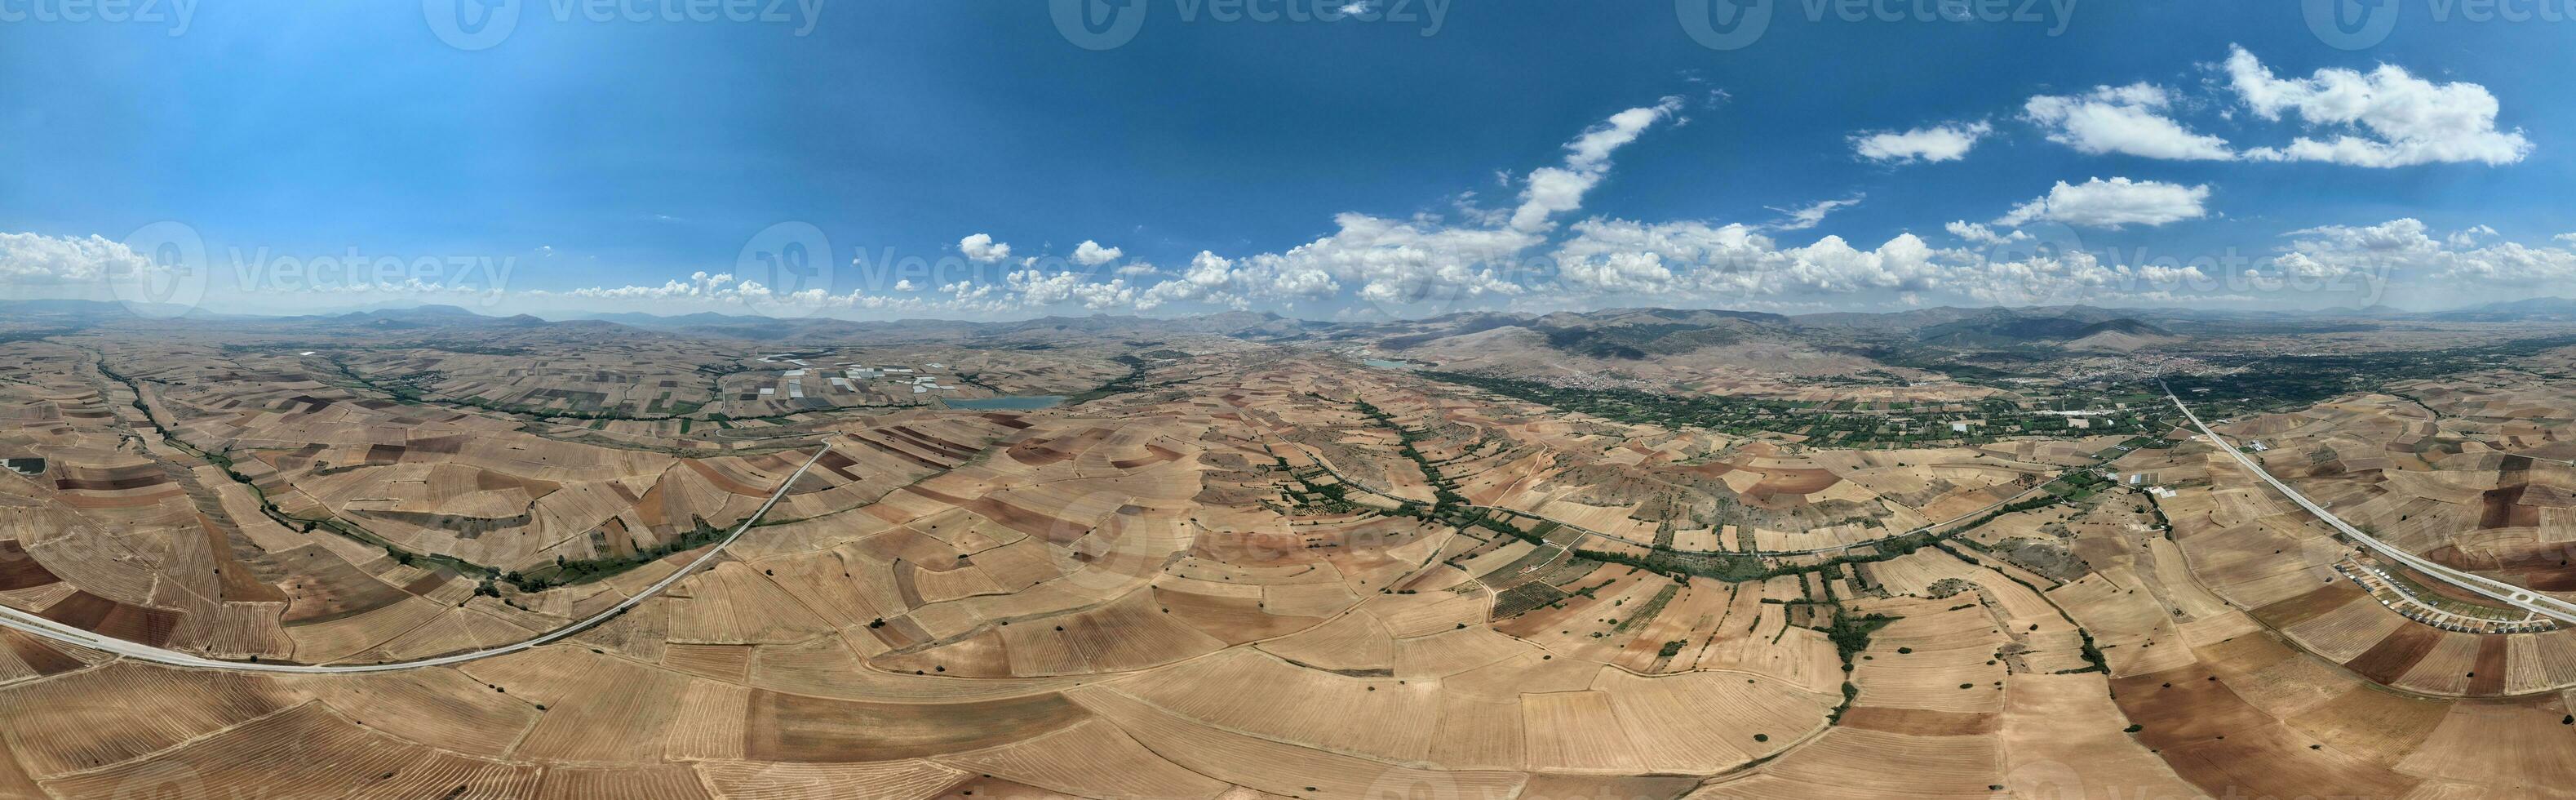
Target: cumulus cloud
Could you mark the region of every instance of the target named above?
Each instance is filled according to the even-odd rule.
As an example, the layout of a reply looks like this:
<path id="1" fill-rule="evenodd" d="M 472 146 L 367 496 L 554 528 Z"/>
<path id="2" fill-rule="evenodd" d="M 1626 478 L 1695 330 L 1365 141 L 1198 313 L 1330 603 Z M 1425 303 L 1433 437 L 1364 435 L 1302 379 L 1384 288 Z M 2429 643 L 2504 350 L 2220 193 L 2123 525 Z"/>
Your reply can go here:
<path id="1" fill-rule="evenodd" d="M 2110 265 L 2083 251 L 2050 251 L 2002 261 L 1972 250 L 1935 248 L 1913 234 L 1900 234 L 1865 250 L 1837 236 L 1825 236 L 1805 246 L 1785 246 L 1750 226 L 1686 222 L 1653 224 L 1614 220 L 1590 220 L 1573 226 L 1577 235 L 1558 248 L 1560 296 L 1630 298 L 1645 302 L 1695 301 L 1786 309 L 1850 307 L 1856 298 L 1871 297 L 1904 305 L 1920 304 L 1929 297 L 2009 304 L 2172 299 L 2177 291 L 2208 277 L 2195 265 L 2182 264 Z M 1962 222 L 1950 226 L 1954 233 L 1998 241 L 2027 240 L 2025 233 L 1997 234 L 1984 226 Z"/>
<path id="2" fill-rule="evenodd" d="M 1937 162 L 1960 160 L 1977 142 L 1992 132 L 1991 125 L 1983 120 L 1971 123 L 1953 123 L 1898 132 L 1886 131 L 1852 135 L 1849 141 L 1860 158 L 1886 163 Z"/>
<path id="3" fill-rule="evenodd" d="M 1091 310 L 1132 307 L 1136 300 L 1136 291 L 1119 278 L 1105 283 L 1092 282 L 1083 274 L 1071 271 L 1055 272 L 1024 268 L 1005 277 L 1006 289 L 1017 296 L 1016 301 L 1023 307 L 1043 308 L 1070 302 Z"/>
<path id="4" fill-rule="evenodd" d="M 2167 115 L 2175 100 L 2170 90 L 2143 82 L 2120 87 L 2100 86 L 2083 95 L 2043 95 L 2031 97 L 2025 104 L 2024 119 L 2041 128 L 2049 140 L 2089 154 L 2123 154 L 2174 160 L 2227 160 L 2236 158 L 2225 139 L 2193 132 Z"/>
<path id="5" fill-rule="evenodd" d="M 2195 264 L 2105 264 L 2097 254 L 2082 250 L 2063 250 L 2011 260 L 1976 262 L 1953 287 L 1958 293 L 1981 303 L 2000 305 L 2044 305 L 2107 299 L 2118 302 L 2168 302 L 2186 296 L 2181 290 L 2206 283 L 2210 277 Z M 2196 301 L 2206 295 L 2191 294 Z"/>
<path id="6" fill-rule="evenodd" d="M 2576 279 L 2576 252 L 2561 248 L 2533 247 L 2513 242 L 2504 243 L 2454 252 L 2447 258 L 2441 270 L 2431 277 L 2439 281 L 2478 285 L 2524 288 L 2548 287 L 2553 289 L 2566 286 L 2571 279 Z"/>
<path id="7" fill-rule="evenodd" d="M 1564 288 L 1584 293 L 1705 297 L 1927 288 L 1937 270 L 1931 249 L 1913 234 L 1901 234 L 1871 250 L 1857 250 L 1839 236 L 1826 236 L 1805 247 L 1783 247 L 1751 226 L 1690 221 L 1659 223 L 1595 219 L 1575 224 L 1575 235 L 1556 248 L 1557 279 Z"/>
<path id="8" fill-rule="evenodd" d="M 1954 221 L 1945 225 L 1945 230 L 1955 236 L 1969 243 L 1984 246 L 1991 246 L 2031 240 L 2033 237 L 2023 231 L 2015 230 L 1999 234 L 1987 225 L 1962 221 Z"/>
<path id="9" fill-rule="evenodd" d="M 2244 106 L 2262 119 L 2278 121 L 2288 111 L 2309 126 L 2329 131 L 2321 138 L 2299 137 L 2285 147 L 2251 149 L 2245 155 L 2258 160 L 2316 161 L 2381 168 L 2437 163 L 2475 162 L 2496 165 L 2520 162 L 2534 147 L 2521 132 L 2496 129 L 2499 102 L 2484 86 L 2465 82 L 2438 84 L 2417 77 L 2400 67 L 2384 64 L 2367 73 L 2341 68 L 2321 68 L 2308 78 L 2279 78 L 2243 47 L 2233 46 L 2224 66 L 2230 86 Z"/>
<path id="10" fill-rule="evenodd" d="M 1167 299 L 1193 300 L 1214 297 L 1309 299 L 1329 296 L 1344 286 L 1353 286 L 1355 298 L 1376 304 L 1407 305 L 1433 301 L 1455 302 L 1518 294 L 1525 288 L 1507 276 L 1517 254 L 1544 241 L 1541 235 L 1517 230 L 1447 226 L 1434 219 L 1394 220 L 1353 212 L 1336 215 L 1337 232 L 1283 252 L 1259 254 L 1230 260 L 1203 253 L 1182 280 L 1213 289 L 1193 290 Z"/>
<path id="11" fill-rule="evenodd" d="M 1402 217 L 1353 212 L 1335 215 L 1329 231 L 1287 249 L 1234 255 L 1202 250 L 1184 266 L 1159 268 L 1089 239 L 1061 261 L 1089 269 L 1048 271 L 1043 259 L 1015 260 L 1010 246 L 980 232 L 957 242 L 964 265 L 998 265 L 923 293 L 903 283 L 892 296 L 797 294 L 826 307 L 998 313 L 1060 307 L 1142 311 L 1323 305 L 1401 315 L 1473 307 L 1598 307 L 1609 303 L 1792 308 L 1935 302 L 2151 302 L 2187 298 L 2176 284 L 2206 277 L 2191 263 L 2114 264 L 2076 247 L 2018 247 L 2057 227 L 2157 226 L 2210 216 L 2211 187 L 2114 176 L 2064 182 L 1986 222 L 1950 221 L 1942 247 L 1905 233 L 1871 245 L 1826 235 L 1801 244 L 1774 237 L 1813 229 L 1863 196 L 1775 208 L 1782 218 L 1762 222 L 1625 220 L 1574 215 L 1610 173 L 1614 156 L 1660 123 L 1681 124 L 1682 100 L 1670 97 L 1611 115 L 1566 142 L 1560 160 L 1522 174 L 1496 173 L 1518 196 L 1489 206 L 1465 191 L 1441 199 L 1455 210 Z M 2283 80 L 2239 49 L 2227 64 L 2241 120 L 2280 120 L 2286 111 L 2310 127 L 2349 127 L 2342 138 L 2244 150 L 2178 122 L 2177 112 L 2208 107 L 2148 82 L 2028 98 L 2021 115 L 2054 141 L 2083 152 L 2189 160 L 2314 159 L 2378 165 L 2425 160 L 2515 160 L 2530 147 L 2518 134 L 2495 131 L 2493 98 L 2472 84 L 2430 84 L 2391 66 L 2369 74 L 2323 69 L 2313 78 Z M 2283 275 L 2330 276 L 2377 264 L 2398 264 L 2419 276 L 2487 285 L 2533 285 L 2576 277 L 2575 233 L 2548 247 L 2507 242 L 2483 225 L 2437 235 L 2411 219 L 2376 226 L 2315 228 L 2294 232 L 2274 260 Z M 1994 130 L 1978 120 L 1855 134 L 1848 140 L 1858 158 L 1884 163 L 1959 161 Z M 778 297 L 754 282 L 704 273 L 660 286 L 586 290 L 602 297 L 717 302 Z M 0 260 L 0 275 L 29 269 Z"/>
<path id="12" fill-rule="evenodd" d="M 1005 243 L 996 242 L 989 233 L 977 233 L 962 238 L 958 245 L 960 252 L 973 261 L 984 263 L 995 263 L 1008 258 L 1011 253 L 1011 246 Z"/>
<path id="13" fill-rule="evenodd" d="M 1242 308 L 1249 307 L 1250 295 L 1259 291 L 1253 285 L 1258 281 L 1253 276 L 1236 270 L 1234 262 L 1208 251 L 1202 251 L 1193 258 L 1190 267 L 1174 278 L 1149 288 L 1140 297 L 1139 310 L 1151 310 L 1174 302 L 1206 302 Z"/>
<path id="14" fill-rule="evenodd" d="M 2436 238 L 2425 223 L 2413 218 L 2402 218 L 2368 226 L 2323 226 L 2290 232 L 2288 251 L 2274 260 L 2283 274 L 2305 278 L 2329 278 L 2358 274 L 2407 277 L 2443 284 L 2489 287 L 2530 287 L 2563 285 L 2576 277 L 2576 252 L 2560 247 L 2534 246 L 2508 241 L 2480 245 L 2494 230 L 2482 225 Z"/>
<path id="15" fill-rule="evenodd" d="M 2189 186 L 2153 181 L 2133 181 L 2122 176 L 2108 179 L 2096 178 L 2074 186 L 2060 180 L 2048 194 L 2016 207 L 1995 221 L 1996 225 L 2017 226 L 2043 220 L 2084 227 L 2119 228 L 2133 223 L 2153 226 L 2206 216 L 2204 202 L 2211 192 L 2207 185 Z"/>
<path id="16" fill-rule="evenodd" d="M 1125 255 L 1122 249 L 1115 247 L 1105 247 L 1092 240 L 1085 240 L 1077 246 L 1070 259 L 1083 266 L 1095 266 L 1117 260 Z"/>
<path id="17" fill-rule="evenodd" d="M 1535 233 L 1549 229 L 1551 216 L 1579 208 L 1583 196 L 1603 179 L 1608 171 L 1610 154 L 1637 139 L 1653 123 L 1670 118 L 1682 108 L 1680 97 L 1664 97 L 1656 105 L 1623 110 L 1564 145 L 1568 152 L 1562 167 L 1545 167 L 1532 171 L 1525 182 L 1520 203 L 1507 222 L 1513 230 Z"/>
<path id="18" fill-rule="evenodd" d="M 1546 242 L 1555 215 L 1580 208 L 1582 197 L 1608 175 L 1612 155 L 1658 122 L 1672 118 L 1683 107 L 1680 97 L 1663 97 L 1657 104 L 1623 110 L 1568 141 L 1562 165 L 1537 168 L 1525 179 L 1519 205 L 1506 214 L 1478 212 L 1467 195 L 1454 198 L 1466 218 L 1465 225 L 1427 215 L 1401 220 L 1354 212 L 1336 215 L 1334 232 L 1285 251 L 1229 258 L 1203 251 L 1181 275 L 1142 292 L 1140 308 L 1150 309 L 1173 303 L 1194 302 L 1240 307 L 1255 300 L 1303 301 L 1331 297 L 1348 287 L 1353 298 L 1382 306 L 1468 303 L 1523 294 L 1528 288 L 1514 274 L 1519 255 Z"/>
<path id="19" fill-rule="evenodd" d="M 1813 228 L 1822 222 L 1825 217 L 1837 210 L 1859 204 L 1866 195 L 1856 194 L 1851 197 L 1839 200 L 1827 200 L 1792 209 L 1776 208 L 1770 209 L 1788 215 L 1786 219 L 1771 225 L 1774 230 L 1789 231 Z"/>
<path id="20" fill-rule="evenodd" d="M 147 256 L 135 252 L 122 243 L 94 235 L 83 238 L 60 238 L 31 233 L 0 233 L 0 285 L 61 285 L 97 282 L 112 275 L 122 275 L 155 268 Z"/>

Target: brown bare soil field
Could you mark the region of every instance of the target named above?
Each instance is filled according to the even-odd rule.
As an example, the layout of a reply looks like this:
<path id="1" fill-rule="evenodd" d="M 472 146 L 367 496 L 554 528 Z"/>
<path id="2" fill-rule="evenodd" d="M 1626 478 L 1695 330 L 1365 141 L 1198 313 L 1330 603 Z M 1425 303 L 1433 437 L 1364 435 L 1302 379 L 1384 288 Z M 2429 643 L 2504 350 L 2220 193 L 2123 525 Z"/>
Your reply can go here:
<path id="1" fill-rule="evenodd" d="M 862 346 L 516 329 L 397 333 L 363 344 L 313 345 L 283 329 L 252 326 L 223 347 L 139 328 L 0 343 L 25 377 L 0 387 L 0 452 L 48 457 L 42 480 L 0 474 L 0 605 L 107 636 L 211 657 L 351 665 L 507 645 L 607 609 L 676 571 L 780 491 L 780 502 L 712 562 L 620 616 L 530 652 L 394 673 L 279 676 L 161 667 L 9 629 L 0 638 L 0 797 L 108 797 L 207 786 L 198 796 L 733 798 L 1851 796 L 2524 795 L 2576 784 L 2562 690 L 2576 686 L 2576 632 L 2467 634 L 2407 620 L 2330 570 L 2349 549 L 2198 441 L 2115 452 L 2124 437 L 1998 437 L 1975 446 L 1833 449 L 1813 437 L 1625 424 L 1345 360 L 1330 351 L 1202 337 L 1053 334 L 1043 350 L 914 338 Z M 2236 421 L 2277 474 L 2404 547 L 2545 591 L 2570 579 L 2552 555 L 2576 534 L 2575 434 L 2576 404 L 2538 377 L 2494 373 L 2448 390 L 2369 395 Z M 1832 388 L 1730 371 L 1689 377 L 1697 385 L 1855 403 L 1954 402 L 2011 391 L 1940 383 Z M 2091 469 L 2104 451 L 2173 495 L 2104 482 L 2060 502 L 1984 520 L 1982 511 L 2053 479 Z M 906 365 L 955 388 L 916 392 L 890 379 L 825 384 L 853 364 Z M 1064 405 L 1005 413 L 949 407 L 949 400 L 1022 393 L 1077 396 Z M 1932 542 L 1889 538 L 1966 517 Z M 832 450 L 790 486 L 787 476 L 824 444 Z"/>

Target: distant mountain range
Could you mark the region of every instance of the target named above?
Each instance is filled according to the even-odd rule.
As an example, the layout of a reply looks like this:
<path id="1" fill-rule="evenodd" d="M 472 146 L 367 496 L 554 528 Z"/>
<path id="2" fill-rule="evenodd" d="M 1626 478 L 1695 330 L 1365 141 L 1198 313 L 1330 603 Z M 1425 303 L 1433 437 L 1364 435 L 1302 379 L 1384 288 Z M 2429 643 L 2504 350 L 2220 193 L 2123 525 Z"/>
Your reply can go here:
<path id="1" fill-rule="evenodd" d="M 2178 329 L 2197 336 L 2367 331 L 2391 323 L 2576 322 L 2576 299 L 2539 298 L 2433 312 L 2408 312 L 2382 307 L 2314 311 L 2206 310 L 2171 308 L 2109 309 L 2085 306 L 1990 308 L 1941 307 L 1882 313 L 1838 312 L 1791 315 L 1755 312 L 1642 308 L 1550 313 L 1462 312 L 1428 319 L 1376 321 L 1310 321 L 1257 312 L 1231 312 L 1175 318 L 1100 315 L 991 322 L 927 319 L 856 321 L 817 317 L 788 319 L 707 312 L 667 316 L 633 312 L 490 315 L 448 304 L 298 316 L 218 315 L 192 309 L 175 321 L 296 322 L 386 330 L 421 330 L 441 327 L 518 328 L 570 325 L 605 325 L 683 335 L 794 343 L 887 337 L 903 339 L 1007 339 L 1069 334 L 1145 337 L 1179 334 L 1219 335 L 1254 340 L 1370 343 L 1397 352 L 1476 334 L 1528 340 L 1567 355 L 1616 360 L 1643 359 L 1747 342 L 1830 344 L 1841 341 L 1900 342 L 1943 348 L 1993 349 L 2040 345 L 2117 350 L 2179 337 Z M 80 325 L 168 314 L 135 314 L 120 303 L 79 300 L 0 301 L 0 310 L 25 322 L 53 319 Z"/>
<path id="2" fill-rule="evenodd" d="M 2552 297 L 2544 297 L 2517 301 L 2492 303 L 2470 308 L 2427 314 L 2426 318 L 2441 321 L 2513 322 L 2528 321 L 2576 321 L 2576 300 Z"/>

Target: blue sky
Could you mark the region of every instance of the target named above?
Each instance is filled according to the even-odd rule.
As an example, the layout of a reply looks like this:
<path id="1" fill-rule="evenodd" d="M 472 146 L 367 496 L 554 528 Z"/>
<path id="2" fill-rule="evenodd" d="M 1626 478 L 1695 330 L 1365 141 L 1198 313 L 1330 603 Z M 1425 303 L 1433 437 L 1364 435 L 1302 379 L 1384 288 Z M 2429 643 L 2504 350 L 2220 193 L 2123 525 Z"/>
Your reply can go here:
<path id="1" fill-rule="evenodd" d="M 687 2 L 490 1 L 512 24 L 459 34 L 450 3 L 151 5 L 139 19 L 68 19 L 65 5 L 6 0 L 0 15 L 0 296 L 125 296 L 120 279 L 215 310 L 265 313 L 446 301 L 496 311 L 717 311 L 873 317 L 1270 310 L 1313 318 L 1655 305 L 1794 311 L 2071 302 L 2222 307 L 2439 306 L 2563 293 L 2576 268 L 2569 241 L 2575 21 L 2560 0 L 2507 1 L 2494 19 L 2455 4 L 2385 0 L 2349 8 L 2392 15 L 2387 33 L 2318 33 L 2299 2 L 1982 3 L 1714 0 L 1723 9 L 1770 13 L 1758 39 L 1703 44 L 1679 21 L 1682 3 L 1378 2 L 1341 21 L 1249 20 L 1210 0 L 1121 0 L 1139 27 L 1117 46 L 1060 28 L 1046 2 L 753 3 L 686 20 Z M 1251 0 L 1255 12 L 1317 9 L 1309 1 Z M 1806 226 L 1795 212 L 1843 200 Z"/>

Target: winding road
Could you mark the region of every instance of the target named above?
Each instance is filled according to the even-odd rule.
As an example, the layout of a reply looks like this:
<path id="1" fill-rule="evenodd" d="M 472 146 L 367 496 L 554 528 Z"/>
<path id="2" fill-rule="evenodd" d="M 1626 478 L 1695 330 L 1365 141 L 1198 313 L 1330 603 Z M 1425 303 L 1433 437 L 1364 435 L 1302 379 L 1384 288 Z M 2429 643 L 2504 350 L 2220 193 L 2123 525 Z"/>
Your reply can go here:
<path id="1" fill-rule="evenodd" d="M 2446 583 L 2532 614 L 2565 623 L 2576 624 L 2576 604 L 2510 584 L 2448 567 L 2387 544 L 2347 523 L 2268 473 L 2255 461 L 2208 427 L 2166 384 L 2159 382 L 2169 398 L 2214 446 L 2233 457 L 2243 467 L 2318 518 L 2379 556 Z"/>
<path id="2" fill-rule="evenodd" d="M 251 672 L 316 674 L 387 672 L 457 664 L 523 651 L 567 638 L 639 605 L 718 557 L 730 545 L 766 514 L 820 457 L 831 450 L 827 443 L 780 485 L 770 497 L 723 539 L 710 546 L 706 552 L 679 569 L 618 604 L 587 618 L 513 644 L 414 660 L 365 664 L 297 664 L 246 662 L 211 658 L 99 635 L 16 609 L 0 606 L 0 626 L 56 641 L 148 662 L 173 666 Z"/>

